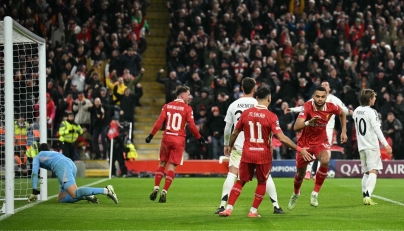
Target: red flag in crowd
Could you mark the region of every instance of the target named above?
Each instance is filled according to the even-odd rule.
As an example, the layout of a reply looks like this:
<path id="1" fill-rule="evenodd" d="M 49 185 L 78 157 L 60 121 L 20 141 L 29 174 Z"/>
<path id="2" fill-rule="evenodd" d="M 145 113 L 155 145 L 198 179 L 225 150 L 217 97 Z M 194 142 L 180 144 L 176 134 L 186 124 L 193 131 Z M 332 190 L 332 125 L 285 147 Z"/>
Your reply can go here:
<path id="1" fill-rule="evenodd" d="M 119 135 L 119 131 L 118 126 L 113 122 L 115 121 L 111 121 L 110 126 L 110 128 L 107 135 L 109 139 L 113 139 Z"/>

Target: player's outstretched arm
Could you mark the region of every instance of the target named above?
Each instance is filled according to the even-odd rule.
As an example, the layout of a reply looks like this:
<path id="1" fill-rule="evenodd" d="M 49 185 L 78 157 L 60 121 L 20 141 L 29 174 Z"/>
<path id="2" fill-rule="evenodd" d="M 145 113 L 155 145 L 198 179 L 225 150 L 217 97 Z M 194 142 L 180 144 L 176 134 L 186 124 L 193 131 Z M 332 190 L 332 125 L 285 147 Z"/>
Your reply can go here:
<path id="1" fill-rule="evenodd" d="M 295 113 L 301 112 L 301 111 L 303 107 L 304 106 L 301 106 L 297 107 L 287 108 L 284 110 L 284 114 L 287 114 L 293 112 L 297 112 Z"/>
<path id="2" fill-rule="evenodd" d="M 341 110 L 340 115 L 339 114 L 342 129 L 341 134 L 341 143 L 343 143 L 347 142 L 346 127 L 346 115 L 343 110 Z"/>
<path id="3" fill-rule="evenodd" d="M 276 137 L 280 142 L 288 147 L 293 149 L 297 151 L 298 154 L 302 155 L 303 159 L 307 161 L 311 161 L 312 159 L 312 154 L 308 153 L 306 149 L 298 146 L 291 140 L 286 136 L 285 136 L 283 132 L 275 134 Z"/>

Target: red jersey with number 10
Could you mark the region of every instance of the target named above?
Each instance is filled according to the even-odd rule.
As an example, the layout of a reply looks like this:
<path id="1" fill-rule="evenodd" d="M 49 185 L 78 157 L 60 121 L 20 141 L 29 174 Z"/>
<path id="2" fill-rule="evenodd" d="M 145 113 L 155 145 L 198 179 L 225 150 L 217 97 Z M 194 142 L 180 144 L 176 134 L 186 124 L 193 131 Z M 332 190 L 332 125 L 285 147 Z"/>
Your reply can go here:
<path id="1" fill-rule="evenodd" d="M 342 109 L 337 105 L 333 103 L 329 102 L 325 103 L 322 110 L 320 111 L 316 109 L 314 101 L 309 101 L 304 104 L 302 109 L 298 117 L 299 118 L 303 118 L 306 122 L 312 118 L 317 115 L 321 117 L 321 119 L 318 119 L 314 126 L 308 126 L 303 129 L 301 136 L 298 141 L 298 145 L 301 147 L 313 146 L 320 145 L 325 143 L 329 143 L 328 138 L 326 132 L 326 127 L 332 115 L 340 115 Z"/>
<path id="2" fill-rule="evenodd" d="M 165 120 L 166 120 L 163 137 L 163 141 L 172 142 L 185 142 L 186 132 L 185 128 L 187 121 L 193 135 L 198 139 L 201 137 L 195 124 L 193 114 L 192 108 L 188 105 L 181 99 L 177 99 L 164 105 L 161 112 L 159 117 L 155 124 L 151 133 L 153 135 L 155 135 L 162 125 Z"/>
<path id="3" fill-rule="evenodd" d="M 283 132 L 279 126 L 279 122 L 277 116 L 273 113 L 268 110 L 266 106 L 260 105 L 256 106 L 248 109 L 243 112 L 235 128 L 244 132 L 245 141 L 244 142 L 241 160 L 242 162 L 260 164 L 266 164 L 272 162 L 272 147 L 271 143 L 272 135 Z"/>

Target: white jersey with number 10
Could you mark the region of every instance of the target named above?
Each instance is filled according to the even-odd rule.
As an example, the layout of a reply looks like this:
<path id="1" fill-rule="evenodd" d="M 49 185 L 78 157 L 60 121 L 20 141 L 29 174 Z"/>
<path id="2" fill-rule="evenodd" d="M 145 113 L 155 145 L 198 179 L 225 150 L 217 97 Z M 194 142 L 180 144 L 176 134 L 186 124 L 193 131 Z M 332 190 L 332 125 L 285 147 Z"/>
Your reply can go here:
<path id="1" fill-rule="evenodd" d="M 226 116 L 224 120 L 225 122 L 233 125 L 233 129 L 235 128 L 240 117 L 243 111 L 250 108 L 255 106 L 259 104 L 258 103 L 257 100 L 251 97 L 242 97 L 233 102 L 229 107 L 227 111 Z M 244 134 L 245 133 L 241 132 L 236 139 L 234 147 L 239 151 L 242 151 L 244 142 Z"/>
<path id="2" fill-rule="evenodd" d="M 353 117 L 355 124 L 356 131 L 359 151 L 363 150 L 372 149 L 379 149 L 379 141 L 374 129 L 377 125 L 379 127 L 381 126 L 377 111 L 373 109 L 369 106 L 358 106 L 354 112 Z"/>

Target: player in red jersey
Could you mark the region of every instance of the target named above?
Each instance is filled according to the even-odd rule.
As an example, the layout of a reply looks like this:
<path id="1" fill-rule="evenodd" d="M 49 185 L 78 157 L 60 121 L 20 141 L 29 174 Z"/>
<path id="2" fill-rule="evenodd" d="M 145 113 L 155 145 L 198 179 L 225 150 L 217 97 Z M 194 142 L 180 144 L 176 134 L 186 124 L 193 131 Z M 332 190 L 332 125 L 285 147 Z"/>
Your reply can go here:
<path id="1" fill-rule="evenodd" d="M 329 120 L 334 114 L 339 116 L 342 127 L 341 138 L 341 143 L 345 143 L 347 141 L 346 130 L 346 116 L 339 106 L 330 102 L 326 102 L 327 96 L 327 90 L 323 87 L 317 87 L 313 95 L 313 101 L 309 101 L 304 104 L 302 110 L 299 115 L 294 126 L 295 132 L 302 130 L 301 138 L 298 141 L 298 145 L 302 147 L 307 147 L 309 152 L 314 154 L 321 164 L 316 174 L 316 179 L 313 191 L 310 198 L 310 205 L 316 207 L 318 206 L 318 193 L 327 175 L 331 154 L 330 149 L 330 144 L 326 132 L 326 127 Z M 296 155 L 296 164 L 297 172 L 294 178 L 294 193 L 291 198 L 288 205 L 288 209 L 291 210 L 295 207 L 297 200 L 300 195 L 300 190 L 303 179 L 305 175 L 306 167 L 308 163 L 315 159 L 308 160 L 302 159 L 300 155 Z"/>
<path id="2" fill-rule="evenodd" d="M 196 138 L 203 144 L 206 142 L 204 138 L 199 133 L 194 121 L 192 108 L 187 104 L 190 97 L 190 89 L 186 86 L 177 86 L 176 91 L 177 99 L 163 106 L 162 110 L 158 119 L 154 125 L 153 129 L 148 137 L 144 140 L 149 144 L 153 137 L 161 127 L 165 121 L 165 127 L 160 150 L 160 162 L 155 174 L 154 181 L 155 179 L 155 185 L 150 197 L 151 200 L 155 200 L 159 191 L 159 185 L 164 175 L 164 171 L 167 165 L 167 171 L 165 181 L 164 188 L 161 192 L 159 202 L 164 204 L 166 201 L 166 195 L 175 175 L 176 166 L 182 163 L 183 154 L 185 146 L 185 140 L 186 134 L 185 127 L 187 122 L 190 127 L 191 131 Z"/>
<path id="3" fill-rule="evenodd" d="M 267 178 L 270 174 L 272 163 L 272 148 L 271 139 L 274 134 L 283 144 L 301 153 L 303 159 L 310 160 L 312 155 L 305 150 L 295 145 L 288 137 L 284 135 L 279 125 L 278 117 L 267 109 L 271 101 L 271 93 L 269 87 L 265 86 L 259 88 L 256 93 L 256 98 L 258 102 L 257 106 L 248 109 L 243 112 L 231 136 L 229 145 L 232 149 L 236 139 L 240 132 L 244 131 L 245 140 L 239 168 L 239 179 L 234 185 L 230 193 L 228 203 L 225 210 L 219 213 L 219 216 L 230 216 L 235 202 L 239 196 L 245 183 L 252 180 L 255 169 L 258 182 L 256 189 L 254 200 L 251 208 L 248 217 L 259 217 L 257 210 L 264 197 L 266 190 L 266 184 Z"/>

